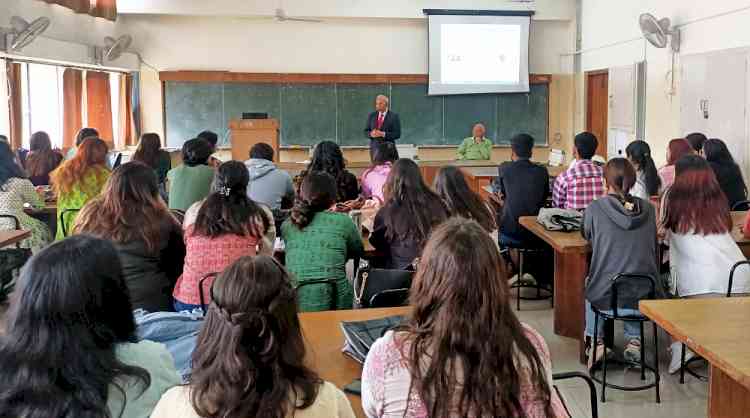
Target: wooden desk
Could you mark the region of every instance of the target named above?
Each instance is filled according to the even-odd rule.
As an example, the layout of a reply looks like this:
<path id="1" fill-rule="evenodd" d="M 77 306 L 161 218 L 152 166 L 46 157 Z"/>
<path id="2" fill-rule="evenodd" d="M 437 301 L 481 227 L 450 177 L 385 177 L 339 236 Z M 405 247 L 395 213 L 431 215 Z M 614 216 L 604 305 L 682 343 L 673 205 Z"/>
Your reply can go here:
<path id="1" fill-rule="evenodd" d="M 362 365 L 340 352 L 344 345 L 344 337 L 340 327 L 341 321 L 362 321 L 396 315 L 406 315 L 410 308 L 403 307 L 401 308 L 369 309 L 338 311 L 300 313 L 299 316 L 308 351 L 307 363 L 319 373 L 322 378 L 334 384 L 341 389 L 352 381 L 361 377 Z M 359 396 L 347 394 L 355 413 L 359 417 L 364 417 Z"/>
<path id="2" fill-rule="evenodd" d="M 8 231 L 0 231 L 0 248 L 6 247 L 20 242 L 30 237 L 32 233 L 27 230 L 12 230 Z"/>
<path id="3" fill-rule="evenodd" d="M 555 253 L 554 282 L 555 301 L 554 305 L 554 332 L 558 335 L 578 339 L 581 359 L 584 359 L 584 284 L 588 270 L 590 247 L 579 231 L 569 233 L 548 231 L 536 221 L 536 217 L 520 217 L 519 223 L 553 248 Z M 750 256 L 750 240 L 746 239 L 741 230 L 747 212 L 732 212 L 734 227 L 732 233 L 738 245 L 746 256 Z"/>
<path id="4" fill-rule="evenodd" d="M 746 417 L 750 408 L 750 346 L 747 334 L 747 321 L 750 316 L 750 298 L 717 298 L 713 299 L 649 300 L 640 302 L 639 310 L 676 339 L 685 344 L 708 361 L 711 365 L 708 407 L 708 418 L 729 418 Z"/>

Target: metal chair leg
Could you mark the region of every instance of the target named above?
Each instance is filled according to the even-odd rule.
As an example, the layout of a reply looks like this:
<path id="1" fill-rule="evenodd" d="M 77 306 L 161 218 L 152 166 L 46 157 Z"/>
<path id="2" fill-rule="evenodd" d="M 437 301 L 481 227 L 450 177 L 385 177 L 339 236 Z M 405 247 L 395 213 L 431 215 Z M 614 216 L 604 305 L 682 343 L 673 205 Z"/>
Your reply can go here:
<path id="1" fill-rule="evenodd" d="M 658 328 L 656 323 L 652 323 L 653 328 L 654 344 L 654 359 L 655 379 L 656 383 L 655 387 L 656 391 L 656 402 L 660 404 L 660 374 L 658 356 L 659 352 L 658 343 Z"/>
<path id="2" fill-rule="evenodd" d="M 516 283 L 518 284 L 517 291 L 517 311 L 520 311 L 522 284 L 524 272 L 524 251 L 518 248 L 519 260 L 518 279 Z"/>
<path id="3" fill-rule="evenodd" d="M 641 380 L 645 382 L 645 353 L 646 349 L 644 331 L 644 327 L 643 322 L 639 322 L 640 333 L 641 345 L 640 355 L 641 371 Z"/>
<path id="4" fill-rule="evenodd" d="M 685 352 L 685 348 L 686 348 L 684 344 L 681 344 L 681 348 L 680 371 L 680 381 L 679 379 L 680 384 L 684 384 L 685 370 L 686 365 L 685 364 L 685 357 L 686 353 Z"/>

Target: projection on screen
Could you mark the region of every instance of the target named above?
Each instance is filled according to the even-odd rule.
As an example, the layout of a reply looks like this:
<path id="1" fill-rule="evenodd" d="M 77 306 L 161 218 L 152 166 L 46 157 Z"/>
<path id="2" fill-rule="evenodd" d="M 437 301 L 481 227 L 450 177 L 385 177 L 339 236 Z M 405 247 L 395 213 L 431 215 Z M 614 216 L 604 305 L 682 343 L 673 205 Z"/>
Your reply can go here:
<path id="1" fill-rule="evenodd" d="M 473 16 L 429 15 L 429 95 L 473 94 L 478 93 L 510 93 L 529 92 L 528 50 L 530 17 L 524 16 Z"/>

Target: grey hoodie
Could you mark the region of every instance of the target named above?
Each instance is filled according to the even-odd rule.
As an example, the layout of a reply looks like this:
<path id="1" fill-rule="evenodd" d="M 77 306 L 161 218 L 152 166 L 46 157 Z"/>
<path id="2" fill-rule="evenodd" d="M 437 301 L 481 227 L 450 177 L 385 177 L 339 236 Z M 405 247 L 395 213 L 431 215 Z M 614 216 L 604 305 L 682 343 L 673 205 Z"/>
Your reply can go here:
<path id="1" fill-rule="evenodd" d="M 249 159 L 245 163 L 249 173 L 250 181 L 247 188 L 247 193 L 250 199 L 260 203 L 264 204 L 273 210 L 280 209 L 283 197 L 294 198 L 294 190 L 292 180 L 289 174 L 285 171 L 278 169 L 273 162 L 263 159 Z"/>
<path id="2" fill-rule="evenodd" d="M 661 290 L 658 286 L 657 245 L 655 210 L 650 202 L 635 197 L 635 209 L 629 212 L 616 197 L 606 196 L 592 202 L 585 211 L 582 234 L 591 244 L 593 252 L 586 289 L 586 298 L 595 307 L 601 310 L 610 310 L 612 281 L 618 274 L 641 274 L 649 276 L 657 280 L 657 295 L 661 295 Z M 640 286 L 625 286 L 618 289 L 619 307 L 636 308 L 639 300 L 648 294 L 649 286 L 642 281 Z"/>

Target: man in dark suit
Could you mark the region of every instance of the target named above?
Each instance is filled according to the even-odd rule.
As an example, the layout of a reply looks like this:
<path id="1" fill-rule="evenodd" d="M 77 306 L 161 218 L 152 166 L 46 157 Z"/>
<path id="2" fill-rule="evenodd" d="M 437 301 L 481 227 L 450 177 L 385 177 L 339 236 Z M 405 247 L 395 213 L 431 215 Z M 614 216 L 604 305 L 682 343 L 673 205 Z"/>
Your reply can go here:
<path id="1" fill-rule="evenodd" d="M 389 97 L 382 95 L 377 95 L 375 102 L 375 111 L 369 114 L 366 127 L 363 132 L 370 140 L 371 155 L 379 142 L 391 142 L 393 143 L 401 137 L 401 125 L 399 115 L 389 110 Z"/>

